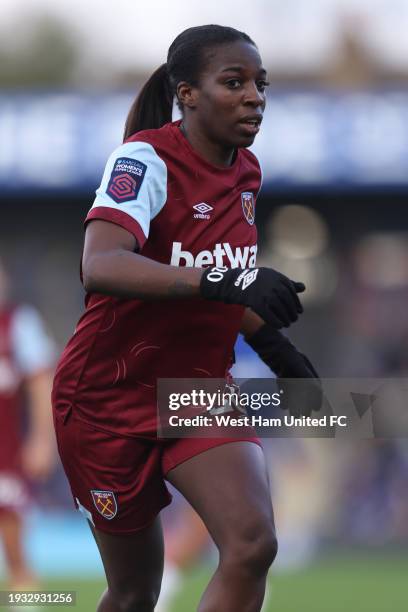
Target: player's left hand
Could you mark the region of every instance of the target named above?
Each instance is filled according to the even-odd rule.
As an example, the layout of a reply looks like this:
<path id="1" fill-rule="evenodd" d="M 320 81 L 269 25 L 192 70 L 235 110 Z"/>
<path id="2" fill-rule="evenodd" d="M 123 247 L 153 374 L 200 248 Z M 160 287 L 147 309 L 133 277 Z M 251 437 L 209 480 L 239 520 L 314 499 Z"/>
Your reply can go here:
<path id="1" fill-rule="evenodd" d="M 54 443 L 52 437 L 46 439 L 42 436 L 33 434 L 28 437 L 22 449 L 22 466 L 25 474 L 30 478 L 39 481 L 45 480 L 50 474 L 55 464 L 56 452 Z"/>
<path id="2" fill-rule="evenodd" d="M 281 396 L 281 408 L 289 410 L 290 414 L 296 417 L 303 416 L 310 416 L 312 410 L 317 411 L 321 409 L 323 397 L 321 383 L 317 372 L 309 359 L 294 346 L 282 333 L 270 326 L 265 324 L 254 334 L 250 338 L 246 338 L 246 342 L 252 347 L 262 360 L 279 378 L 279 384 L 283 392 Z"/>

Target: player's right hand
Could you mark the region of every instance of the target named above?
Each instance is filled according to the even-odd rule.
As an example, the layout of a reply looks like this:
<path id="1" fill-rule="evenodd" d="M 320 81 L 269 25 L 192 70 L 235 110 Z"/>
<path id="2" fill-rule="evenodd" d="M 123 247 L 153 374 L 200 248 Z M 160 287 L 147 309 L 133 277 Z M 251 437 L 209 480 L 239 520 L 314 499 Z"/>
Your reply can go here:
<path id="1" fill-rule="evenodd" d="M 296 320 L 303 309 L 297 293 L 303 292 L 306 286 L 302 283 L 294 281 L 273 269 L 264 267 L 244 269 L 230 269 L 226 267 L 214 267 L 205 269 L 200 284 L 200 292 L 202 297 L 209 300 L 219 301 L 229 304 L 239 304 L 250 308 L 255 312 L 267 323 L 277 329 L 288 326 Z"/>

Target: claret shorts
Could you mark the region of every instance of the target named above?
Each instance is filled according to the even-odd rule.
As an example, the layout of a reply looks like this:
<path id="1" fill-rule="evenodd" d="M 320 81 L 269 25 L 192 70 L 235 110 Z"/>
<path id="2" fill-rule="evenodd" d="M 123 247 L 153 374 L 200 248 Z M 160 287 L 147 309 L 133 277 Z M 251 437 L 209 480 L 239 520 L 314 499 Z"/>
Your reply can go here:
<path id="1" fill-rule="evenodd" d="M 210 438 L 146 439 L 128 436 L 117 436 L 109 432 L 96 428 L 79 418 L 73 406 L 67 404 L 66 407 L 54 409 L 54 421 L 59 453 L 69 482 L 76 507 L 100 531 L 115 534 L 129 534 L 140 530 L 148 526 L 153 522 L 160 510 L 169 504 L 172 498 L 165 484 L 165 476 L 173 468 L 187 460 L 213 447 L 236 441 L 238 438 Z M 260 443 L 256 437 L 240 439 Z"/>

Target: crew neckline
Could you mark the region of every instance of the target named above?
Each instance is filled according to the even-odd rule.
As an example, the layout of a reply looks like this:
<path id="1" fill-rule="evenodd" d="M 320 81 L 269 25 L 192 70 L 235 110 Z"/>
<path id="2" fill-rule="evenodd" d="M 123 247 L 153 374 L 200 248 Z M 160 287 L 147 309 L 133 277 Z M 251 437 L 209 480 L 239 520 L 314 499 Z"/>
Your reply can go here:
<path id="1" fill-rule="evenodd" d="M 180 128 L 182 120 L 178 120 L 170 124 L 174 131 L 176 137 L 190 153 L 198 160 L 200 164 L 205 166 L 212 171 L 226 173 L 233 173 L 239 166 L 241 157 L 239 148 L 237 149 L 237 153 L 234 162 L 229 166 L 219 166 L 210 162 L 206 159 L 193 147 L 184 134 Z"/>

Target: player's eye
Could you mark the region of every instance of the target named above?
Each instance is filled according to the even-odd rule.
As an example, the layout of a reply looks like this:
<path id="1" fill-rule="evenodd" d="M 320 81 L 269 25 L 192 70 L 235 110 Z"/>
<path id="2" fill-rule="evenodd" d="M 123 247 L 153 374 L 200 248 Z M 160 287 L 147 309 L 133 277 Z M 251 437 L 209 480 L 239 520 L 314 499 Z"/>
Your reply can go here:
<path id="1" fill-rule="evenodd" d="M 229 79 L 226 83 L 227 87 L 228 87 L 231 89 L 237 89 L 241 86 L 241 82 L 239 79 L 233 78 L 235 79 Z"/>
<path id="2" fill-rule="evenodd" d="M 257 83 L 257 87 L 260 92 L 264 92 L 266 88 L 267 87 L 271 84 L 270 83 L 264 80 L 259 80 Z"/>

